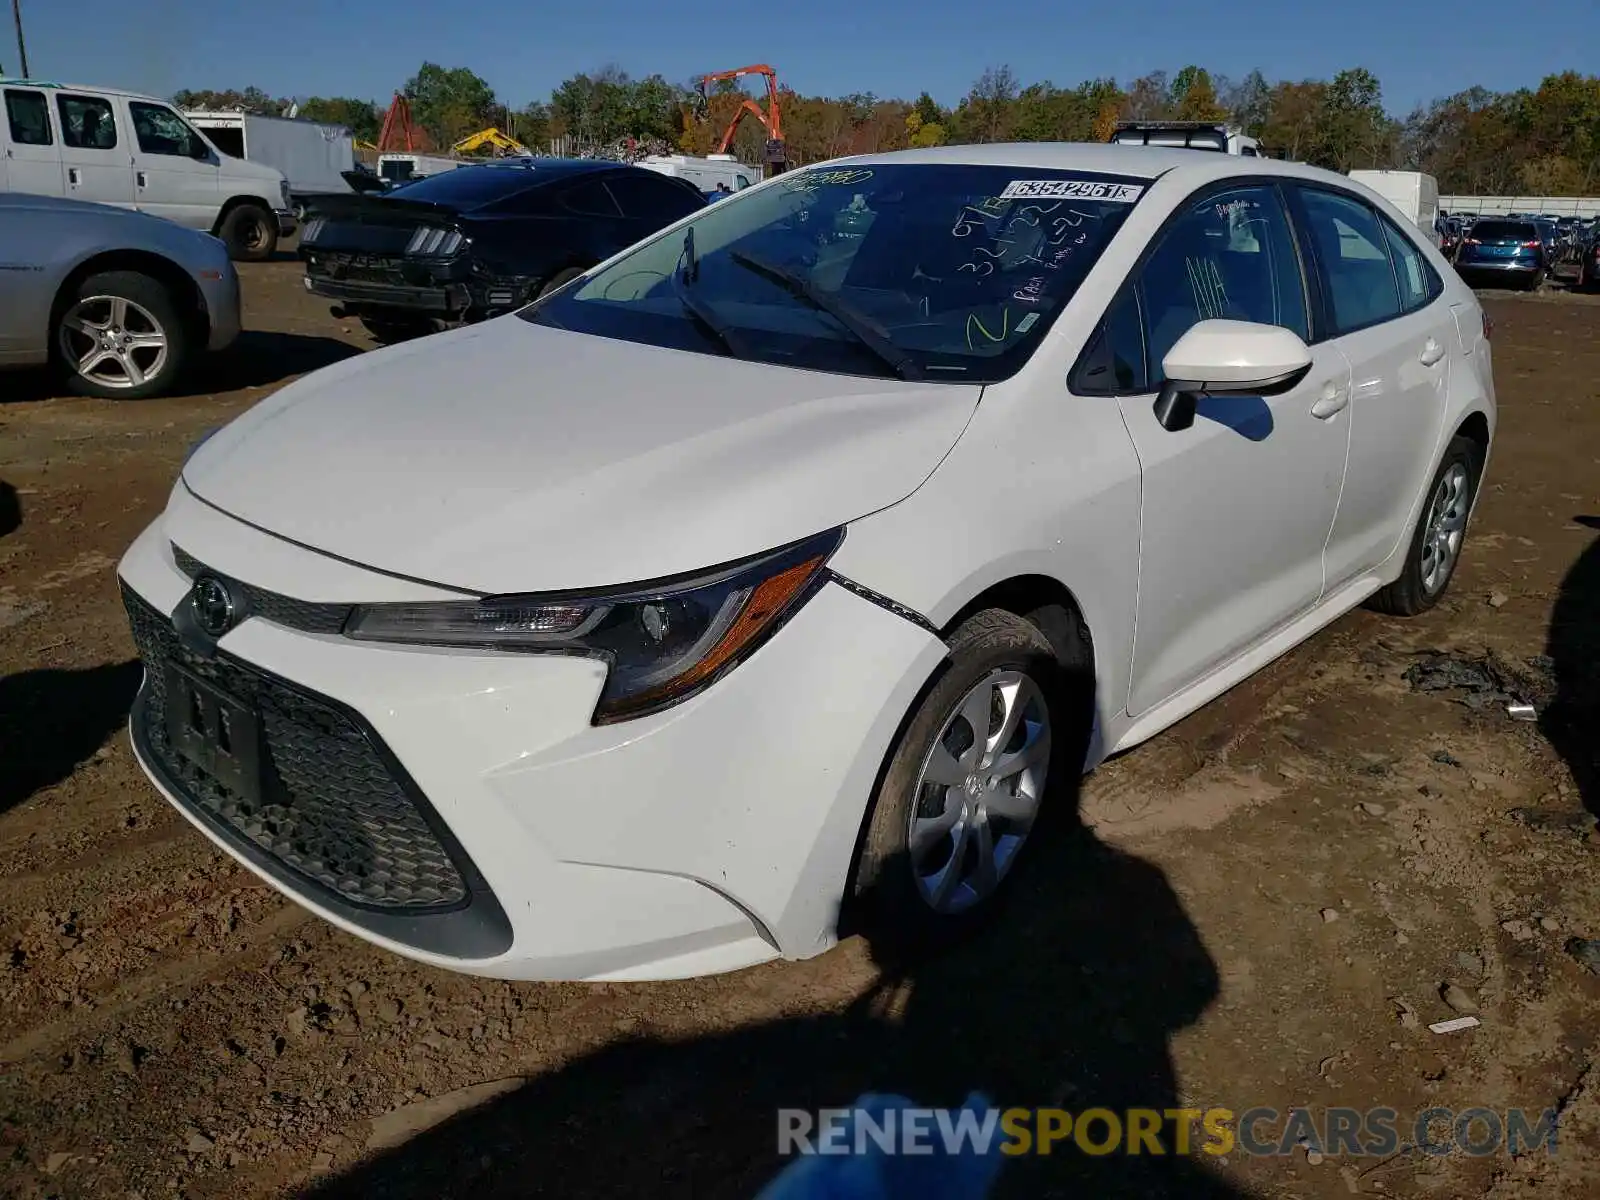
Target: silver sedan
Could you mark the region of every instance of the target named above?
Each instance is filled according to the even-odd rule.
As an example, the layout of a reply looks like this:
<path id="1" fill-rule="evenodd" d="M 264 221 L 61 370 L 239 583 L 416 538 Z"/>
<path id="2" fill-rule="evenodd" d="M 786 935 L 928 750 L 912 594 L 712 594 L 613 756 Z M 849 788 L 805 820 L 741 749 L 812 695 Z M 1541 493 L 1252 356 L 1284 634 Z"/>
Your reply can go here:
<path id="1" fill-rule="evenodd" d="M 71 391 L 104 398 L 142 399 L 169 391 L 186 366 L 201 352 L 222 349 L 234 340 L 240 329 L 239 280 L 222 241 L 147 214 L 73 200 L 21 194 L 0 194 L 0 368 L 48 364 L 60 372 Z"/>

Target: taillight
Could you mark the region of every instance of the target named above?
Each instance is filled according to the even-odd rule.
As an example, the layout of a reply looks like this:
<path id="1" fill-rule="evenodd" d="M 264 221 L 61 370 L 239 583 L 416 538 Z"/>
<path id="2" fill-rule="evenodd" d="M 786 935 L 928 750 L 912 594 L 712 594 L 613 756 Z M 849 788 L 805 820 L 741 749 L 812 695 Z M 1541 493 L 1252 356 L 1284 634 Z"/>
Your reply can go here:
<path id="1" fill-rule="evenodd" d="M 1537 240 L 1530 240 L 1521 244 L 1523 248 L 1531 248 L 1535 249 L 1540 247 L 1543 244 Z"/>
<path id="2" fill-rule="evenodd" d="M 406 247 L 406 254 L 430 257 L 446 257 L 454 253 L 460 246 L 463 240 L 462 235 L 457 231 L 434 227 L 423 226 L 417 229 Z"/>
<path id="3" fill-rule="evenodd" d="M 1474 246 L 1481 245 L 1481 242 L 1475 238 L 1467 237 L 1462 240 L 1462 245 L 1470 245 Z"/>

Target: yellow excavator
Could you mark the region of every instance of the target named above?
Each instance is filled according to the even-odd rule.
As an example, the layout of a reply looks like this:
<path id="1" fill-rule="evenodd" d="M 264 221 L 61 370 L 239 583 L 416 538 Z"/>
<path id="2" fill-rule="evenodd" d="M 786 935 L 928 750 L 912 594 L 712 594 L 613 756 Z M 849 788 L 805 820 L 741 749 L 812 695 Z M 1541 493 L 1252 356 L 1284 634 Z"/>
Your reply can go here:
<path id="1" fill-rule="evenodd" d="M 505 155 L 526 156 L 530 154 L 527 148 L 495 127 L 490 127 L 468 136 L 455 143 L 451 148 L 452 154 L 463 155 L 481 153 L 487 148 L 490 152 Z"/>

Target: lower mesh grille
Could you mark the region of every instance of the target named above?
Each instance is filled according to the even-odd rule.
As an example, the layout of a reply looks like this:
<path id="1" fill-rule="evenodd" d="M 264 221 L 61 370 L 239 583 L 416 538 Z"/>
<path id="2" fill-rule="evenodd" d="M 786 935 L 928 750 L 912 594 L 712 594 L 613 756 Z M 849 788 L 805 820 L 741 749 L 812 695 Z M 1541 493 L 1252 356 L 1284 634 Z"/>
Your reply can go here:
<path id="1" fill-rule="evenodd" d="M 201 815 L 232 840 L 242 840 L 293 874 L 322 886 L 350 904 L 400 913 L 447 909 L 467 901 L 470 890 L 449 852 L 378 749 L 376 738 L 343 712 L 221 653 L 207 660 L 183 648 L 169 619 L 124 587 L 123 598 L 146 671 L 136 726 L 143 751 Z M 248 708 L 258 724 L 260 797 L 255 800 L 232 789 L 177 751 L 167 725 L 168 669 L 175 666 Z"/>

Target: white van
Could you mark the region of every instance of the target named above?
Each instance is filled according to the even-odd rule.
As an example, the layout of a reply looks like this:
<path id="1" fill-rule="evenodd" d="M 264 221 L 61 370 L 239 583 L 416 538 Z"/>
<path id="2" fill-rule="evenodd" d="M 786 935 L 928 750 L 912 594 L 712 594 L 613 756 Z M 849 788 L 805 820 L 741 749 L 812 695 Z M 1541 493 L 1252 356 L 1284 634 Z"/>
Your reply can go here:
<path id="1" fill-rule="evenodd" d="M 105 203 L 153 214 L 222 238 L 234 258 L 256 261 L 271 257 L 280 238 L 294 231 L 284 176 L 275 169 L 225 156 L 163 99 L 116 90 L 15 79 L 0 79 L 6 119 L 0 123 L 0 191 L 38 194 Z"/>
<path id="2" fill-rule="evenodd" d="M 725 185 L 729 192 L 743 190 L 761 179 L 760 172 L 739 162 L 731 155 L 715 155 L 704 157 L 681 155 L 651 155 L 638 160 L 634 165 L 654 172 L 688 181 L 701 191 L 709 195 L 716 193 L 719 184 Z"/>
<path id="3" fill-rule="evenodd" d="M 1427 237 L 1438 247 L 1440 239 L 1438 229 L 1439 211 L 1439 194 L 1436 179 L 1426 173 L 1398 170 L 1353 170 L 1348 173 L 1350 178 L 1369 187 L 1394 205 Z"/>

